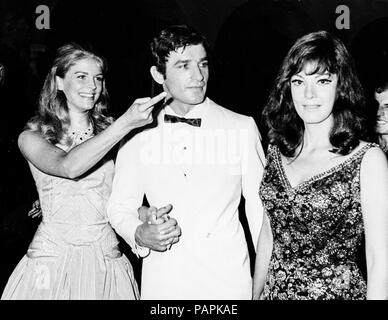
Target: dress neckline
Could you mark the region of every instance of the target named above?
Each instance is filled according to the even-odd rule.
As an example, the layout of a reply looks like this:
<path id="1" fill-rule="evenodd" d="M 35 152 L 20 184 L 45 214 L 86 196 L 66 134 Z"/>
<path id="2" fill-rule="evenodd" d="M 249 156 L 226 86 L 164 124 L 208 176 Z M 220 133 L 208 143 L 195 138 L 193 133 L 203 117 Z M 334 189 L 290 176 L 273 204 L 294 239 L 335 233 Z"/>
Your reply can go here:
<path id="1" fill-rule="evenodd" d="M 275 148 L 275 157 L 277 165 L 279 169 L 282 180 L 288 190 L 292 190 L 294 191 L 302 188 L 326 177 L 341 169 L 347 165 L 360 155 L 366 149 L 370 148 L 374 144 L 369 142 L 362 147 L 356 152 L 344 161 L 320 173 L 316 174 L 294 186 L 292 186 L 288 177 L 285 172 L 281 156 L 280 151 L 276 145 Z"/>

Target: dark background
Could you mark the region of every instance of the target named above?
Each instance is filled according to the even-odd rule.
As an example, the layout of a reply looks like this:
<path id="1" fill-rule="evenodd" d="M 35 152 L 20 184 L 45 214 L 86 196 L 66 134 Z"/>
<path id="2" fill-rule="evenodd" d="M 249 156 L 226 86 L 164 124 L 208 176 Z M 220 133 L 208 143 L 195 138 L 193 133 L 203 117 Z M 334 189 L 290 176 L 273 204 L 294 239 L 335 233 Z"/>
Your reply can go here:
<path id="1" fill-rule="evenodd" d="M 6 76 L 0 87 L 0 108 L 2 120 L 0 127 L 0 156 L 2 160 L 0 186 L 0 293 L 12 271 L 25 252 L 40 220 L 28 218 L 27 213 L 37 196 L 33 180 L 28 168 L 17 147 L 17 138 L 27 120 L 34 114 L 40 89 L 51 64 L 56 49 L 61 45 L 71 41 L 92 47 L 108 60 L 109 70 L 107 78 L 107 86 L 110 94 L 112 115 L 118 116 L 137 98 L 151 95 L 153 89 L 149 69 L 150 65 L 149 44 L 153 36 L 162 29 L 172 24 L 190 24 L 207 37 L 212 48 L 213 59 L 208 93 L 214 101 L 232 110 L 254 117 L 259 125 L 261 111 L 281 61 L 292 44 L 297 38 L 309 32 L 325 29 L 341 38 L 354 56 L 360 77 L 369 99 L 374 82 L 382 72 L 386 72 L 388 39 L 388 0 L 172 0 L 104 1 L 86 0 L 0 0 L 0 60 L 6 67 Z M 34 24 L 38 15 L 35 10 L 38 5 L 47 5 L 50 9 L 50 30 L 38 30 Z M 347 5 L 350 10 L 350 29 L 337 30 L 335 22 L 338 16 L 335 9 L 340 5 Z M 140 263 L 131 253 L 129 248 L 123 243 L 123 249 L 133 264 L 139 281 Z M 370 98 L 368 105 L 368 115 L 372 122 L 376 106 Z"/>

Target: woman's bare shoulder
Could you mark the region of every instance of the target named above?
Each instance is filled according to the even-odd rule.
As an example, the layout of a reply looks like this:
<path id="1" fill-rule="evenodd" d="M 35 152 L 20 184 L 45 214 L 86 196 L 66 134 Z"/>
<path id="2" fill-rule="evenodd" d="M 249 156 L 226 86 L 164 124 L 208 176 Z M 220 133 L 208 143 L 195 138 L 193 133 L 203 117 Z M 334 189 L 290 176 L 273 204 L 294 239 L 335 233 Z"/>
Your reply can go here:
<path id="1" fill-rule="evenodd" d="M 36 131 L 30 130 L 24 130 L 19 134 L 18 139 L 18 145 L 21 150 L 28 148 L 35 148 L 39 146 L 40 145 L 50 145 L 50 144 L 42 135 L 42 134 Z"/>
<path id="2" fill-rule="evenodd" d="M 387 158 L 385 154 L 381 148 L 377 145 L 372 145 L 365 153 L 362 160 L 362 165 L 364 172 L 365 170 L 370 171 L 370 170 L 374 171 L 378 171 L 383 169 L 386 170 L 388 169 L 388 163 Z M 369 143 L 363 141 L 360 143 L 360 147 L 362 148 Z"/>

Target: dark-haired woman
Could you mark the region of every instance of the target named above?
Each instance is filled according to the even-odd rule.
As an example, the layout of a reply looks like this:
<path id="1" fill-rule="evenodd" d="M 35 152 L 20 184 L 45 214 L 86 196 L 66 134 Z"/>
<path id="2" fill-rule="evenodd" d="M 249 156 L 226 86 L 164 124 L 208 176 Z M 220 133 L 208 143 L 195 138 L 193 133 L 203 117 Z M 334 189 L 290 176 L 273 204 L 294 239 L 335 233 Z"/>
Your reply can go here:
<path id="1" fill-rule="evenodd" d="M 266 212 L 258 245 L 254 281 L 254 298 L 266 299 L 388 299 L 388 166 L 384 153 L 376 145 L 366 142 L 367 138 L 364 133 L 364 122 L 360 111 L 364 104 L 362 89 L 355 72 L 352 60 L 342 42 L 324 31 L 309 34 L 297 40 L 284 60 L 274 87 L 264 111 L 264 118 L 268 131 L 270 143 L 266 170 L 260 188 L 260 195 Z M 365 241 L 367 268 L 367 283 L 364 279 L 356 262 L 356 254 L 364 235 Z"/>
<path id="2" fill-rule="evenodd" d="M 38 190 L 43 218 L 25 256 L 21 260 L 10 277 L 2 295 L 3 299 L 137 299 L 139 294 L 130 261 L 118 250 L 118 241 L 114 232 L 108 221 L 106 210 L 106 203 L 111 191 L 111 187 L 114 171 L 114 163 L 107 155 L 109 150 L 129 132 L 133 129 L 152 122 L 151 112 L 153 104 L 164 98 L 164 93 L 152 99 L 148 98 L 139 99 L 116 121 L 105 115 L 108 97 L 104 80 L 106 65 L 102 58 L 74 44 L 70 44 L 59 48 L 54 64 L 46 78 L 40 97 L 38 114 L 27 123 L 26 130 L 21 133 L 18 140 L 19 148 L 28 162 Z"/>

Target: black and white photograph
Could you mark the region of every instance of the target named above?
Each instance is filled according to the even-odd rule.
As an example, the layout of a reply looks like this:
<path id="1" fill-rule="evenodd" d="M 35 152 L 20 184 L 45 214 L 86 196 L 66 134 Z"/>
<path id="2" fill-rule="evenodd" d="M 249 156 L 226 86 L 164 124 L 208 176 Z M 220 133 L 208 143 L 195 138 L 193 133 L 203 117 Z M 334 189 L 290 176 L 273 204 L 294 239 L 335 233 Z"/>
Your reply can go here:
<path id="1" fill-rule="evenodd" d="M 388 300 L 388 0 L 141 0 L 119 1 L 83 0 L 0 0 L 0 99 L 2 114 L 0 144 L 2 177 L 0 181 L 0 300 L 144 300 L 137 304 L 146 319 L 177 318 L 238 318 L 275 300 L 299 301 L 342 300 Z"/>

